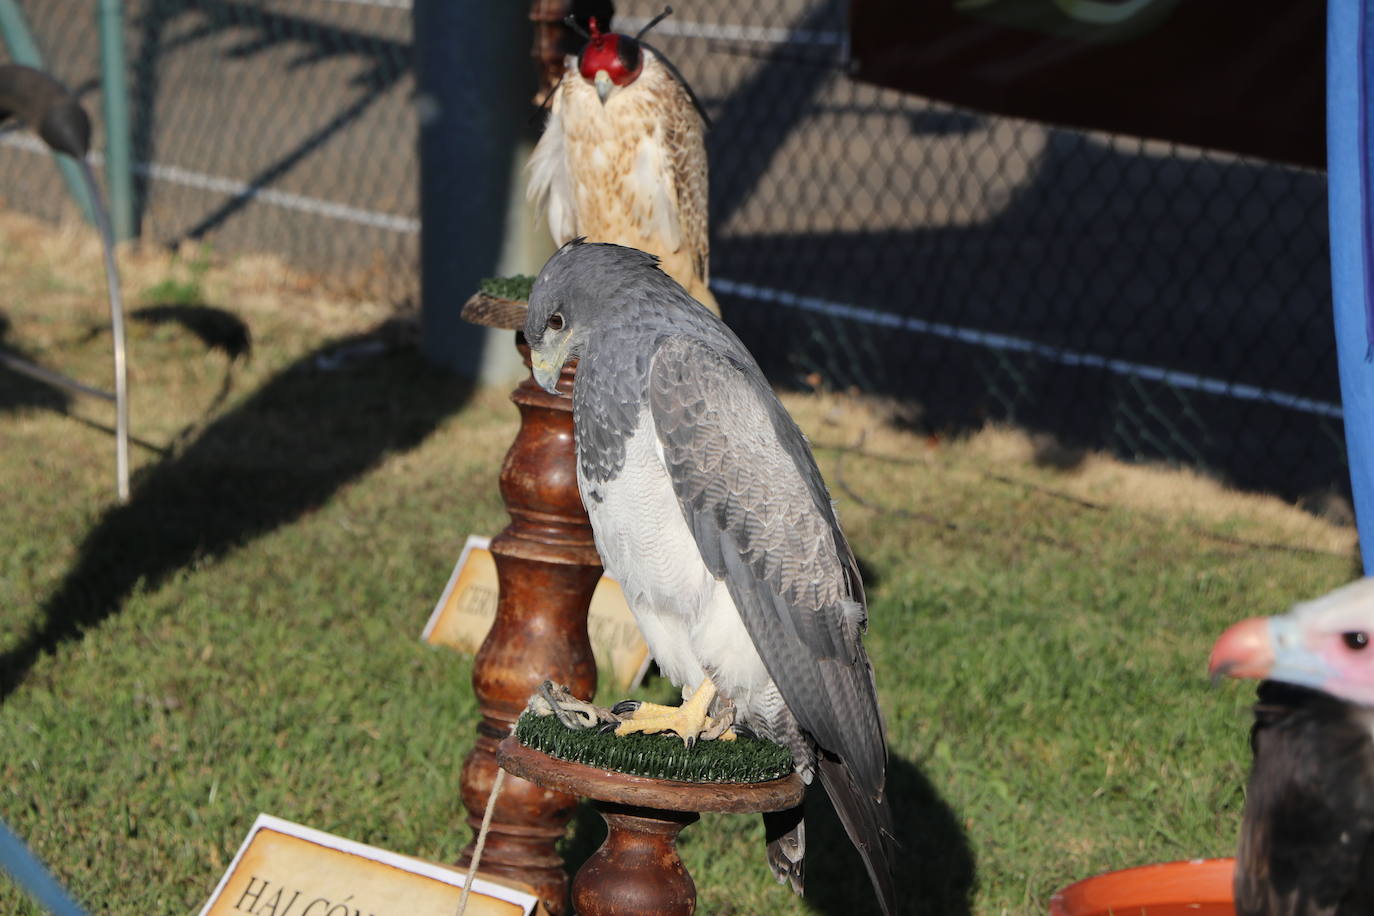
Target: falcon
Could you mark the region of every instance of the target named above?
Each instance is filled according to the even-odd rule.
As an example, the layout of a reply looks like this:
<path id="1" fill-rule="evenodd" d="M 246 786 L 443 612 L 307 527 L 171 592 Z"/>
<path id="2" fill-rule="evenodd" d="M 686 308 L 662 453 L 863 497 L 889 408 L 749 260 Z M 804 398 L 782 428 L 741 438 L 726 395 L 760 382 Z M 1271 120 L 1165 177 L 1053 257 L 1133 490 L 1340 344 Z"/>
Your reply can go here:
<path id="1" fill-rule="evenodd" d="M 1285 615 L 1242 621 L 1224 632 L 1212 650 L 1209 666 L 1212 675 L 1261 679 L 1251 737 L 1253 764 L 1248 784 L 1235 875 L 1235 901 L 1237 916 L 1350 916 L 1374 913 L 1374 647 L 1374 579 L 1364 578 L 1313 601 L 1297 604 Z"/>
<path id="2" fill-rule="evenodd" d="M 708 286 L 708 171 L 704 138 L 705 120 L 690 89 L 667 60 L 639 39 L 653 22 L 636 36 L 601 32 L 592 17 L 588 39 L 579 55 L 566 57 L 564 76 L 554 89 L 548 121 L 528 165 L 527 198 L 544 212 L 556 245 L 562 245 L 576 237 L 637 247 L 660 257 L 663 269 L 686 288 L 689 294 L 717 315 L 720 309 Z"/>
<path id="3" fill-rule="evenodd" d="M 868 619 L 860 574 L 807 441 L 778 400 L 748 350 L 718 317 L 705 310 L 644 251 L 574 240 L 552 256 L 532 285 L 525 334 L 537 383 L 552 393 L 566 361 L 579 359 L 573 397 L 578 484 L 606 570 L 619 581 L 659 669 L 684 693 L 682 707 L 641 705 L 617 733 L 671 731 L 688 743 L 717 734 L 731 721 L 791 750 L 797 773 L 809 785 L 817 775 L 865 863 L 885 914 L 895 912 L 895 893 L 890 868 L 894 826 L 885 795 L 886 741 L 871 666 L 862 642 Z M 776 878 L 801 893 L 806 828 L 799 809 L 766 820 L 769 864 Z"/>

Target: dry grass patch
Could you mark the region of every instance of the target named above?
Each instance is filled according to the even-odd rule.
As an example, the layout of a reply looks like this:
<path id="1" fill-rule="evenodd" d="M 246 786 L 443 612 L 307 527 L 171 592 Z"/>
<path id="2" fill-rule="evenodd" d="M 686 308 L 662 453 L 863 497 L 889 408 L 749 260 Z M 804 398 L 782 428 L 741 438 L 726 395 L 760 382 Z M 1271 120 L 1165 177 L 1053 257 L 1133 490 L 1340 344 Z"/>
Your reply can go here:
<path id="1" fill-rule="evenodd" d="M 1192 469 L 1149 463 L 1128 463 L 1101 452 L 1073 452 L 1061 461 L 1062 450 L 1040 436 L 1005 426 L 991 425 L 973 434 L 951 439 L 918 434 L 893 424 L 890 409 L 884 402 L 845 393 L 791 394 L 783 400 L 820 451 L 843 455 L 852 466 L 878 463 L 911 465 L 944 481 L 979 481 L 1023 487 L 1030 503 L 1044 497 L 1076 501 L 1086 509 L 1124 509 L 1167 525 L 1191 524 L 1214 536 L 1252 542 L 1256 547 L 1319 551 L 1349 556 L 1357 550 L 1357 533 L 1352 526 L 1334 523 L 1272 495 L 1237 490 Z M 879 491 L 864 502 L 880 502 L 883 494 Z"/>
<path id="2" fill-rule="evenodd" d="M 0 529 L 10 538 L 0 560 L 0 748 L 0 813 L 93 911 L 190 912 L 202 903 L 259 810 L 411 855 L 451 861 L 469 838 L 455 787 L 476 717 L 469 658 L 421 644 L 418 634 L 468 533 L 493 534 L 506 522 L 496 475 L 519 421 L 503 390 L 475 391 L 426 366 L 385 301 L 336 295 L 272 258 L 221 259 L 201 251 L 129 247 L 121 255 L 131 310 L 159 304 L 150 289 L 177 307 L 130 325 L 137 473 L 132 503 L 113 506 L 108 405 L 60 398 L 0 371 Z M 784 398 L 812 440 L 869 583 L 871 654 L 892 743 L 889 787 L 909 861 L 898 882 L 912 914 L 1043 913 L 1050 893 L 1070 881 L 1108 868 L 1231 852 L 1240 810 L 1249 692 L 1237 685 L 1211 690 L 1205 676 L 1206 650 L 1227 622 L 1321 593 L 1354 574 L 1353 534 L 1266 496 L 1233 492 L 1195 474 L 1083 455 L 1048 466 L 1040 443 L 1004 428 L 946 441 L 903 430 L 882 402 L 830 394 Z M 57 230 L 0 211 L 2 345 L 98 385 L 109 376 L 109 338 L 97 247 L 82 228 Z M 682 848 L 707 912 L 855 915 L 874 911 L 864 870 L 823 803 L 809 813 L 808 899 L 800 902 L 768 875 L 759 818 L 710 817 L 686 831 Z M 597 818 L 579 815 L 567 852 L 584 858 L 599 840 Z M 1 875 L 0 912 L 37 913 Z M 214 331 L 246 334 L 252 349 L 235 354 Z M 634 693 L 662 701 L 675 691 L 654 680 Z"/>

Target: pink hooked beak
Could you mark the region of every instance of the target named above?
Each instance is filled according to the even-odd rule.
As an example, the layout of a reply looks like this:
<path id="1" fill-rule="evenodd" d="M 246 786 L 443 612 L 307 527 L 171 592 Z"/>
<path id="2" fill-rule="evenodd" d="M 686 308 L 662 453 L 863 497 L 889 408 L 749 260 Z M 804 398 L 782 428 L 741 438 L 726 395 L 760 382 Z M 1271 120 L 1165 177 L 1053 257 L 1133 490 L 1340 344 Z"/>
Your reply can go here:
<path id="1" fill-rule="evenodd" d="M 1213 680 L 1223 677 L 1263 679 L 1268 676 L 1275 662 L 1275 653 L 1270 633 L 1269 617 L 1255 617 L 1236 623 L 1223 632 L 1214 645 L 1209 658 L 1208 671 Z"/>

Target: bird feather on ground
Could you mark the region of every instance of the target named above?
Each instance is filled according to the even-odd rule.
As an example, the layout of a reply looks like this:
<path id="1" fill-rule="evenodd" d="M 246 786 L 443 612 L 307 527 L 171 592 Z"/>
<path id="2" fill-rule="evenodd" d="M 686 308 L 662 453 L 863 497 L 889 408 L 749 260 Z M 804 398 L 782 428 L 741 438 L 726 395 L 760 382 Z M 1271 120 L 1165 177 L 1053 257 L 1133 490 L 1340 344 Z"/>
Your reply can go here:
<path id="1" fill-rule="evenodd" d="M 867 611 L 859 571 L 807 442 L 744 346 L 720 319 L 699 307 L 650 255 L 632 248 L 574 240 L 549 259 L 532 287 L 525 333 L 537 382 L 553 392 L 565 361 L 580 359 L 573 396 L 579 486 L 607 572 L 619 581 L 659 668 L 685 695 L 680 710 L 644 709 L 619 731 L 671 730 L 690 743 L 725 715 L 791 750 L 797 771 L 808 784 L 818 776 L 867 867 L 885 914 L 896 908 L 892 874 L 893 824 L 885 793 L 886 741 L 871 667 L 862 643 Z M 801 892 L 806 829 L 799 809 L 767 817 L 768 860 L 777 878 Z"/>

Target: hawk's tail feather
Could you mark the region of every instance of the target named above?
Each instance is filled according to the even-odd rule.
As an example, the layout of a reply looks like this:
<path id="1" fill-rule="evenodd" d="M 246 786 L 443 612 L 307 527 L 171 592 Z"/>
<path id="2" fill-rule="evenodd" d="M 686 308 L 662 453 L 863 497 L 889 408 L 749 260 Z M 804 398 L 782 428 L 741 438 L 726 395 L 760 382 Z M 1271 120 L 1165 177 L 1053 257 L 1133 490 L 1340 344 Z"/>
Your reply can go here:
<path id="1" fill-rule="evenodd" d="M 850 839 L 860 853 L 878 897 L 884 916 L 892 916 L 897 912 L 896 893 L 891 860 L 896 846 L 895 833 L 890 810 L 881 791 L 875 798 L 855 785 L 844 763 L 821 751 L 817 763 L 822 783 Z"/>
<path id="2" fill-rule="evenodd" d="M 763 814 L 767 844 L 767 857 L 769 866 L 779 884 L 789 884 L 794 892 L 800 896 L 804 893 L 805 826 L 802 804 L 792 808 L 777 812 L 767 812 Z"/>

